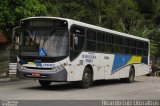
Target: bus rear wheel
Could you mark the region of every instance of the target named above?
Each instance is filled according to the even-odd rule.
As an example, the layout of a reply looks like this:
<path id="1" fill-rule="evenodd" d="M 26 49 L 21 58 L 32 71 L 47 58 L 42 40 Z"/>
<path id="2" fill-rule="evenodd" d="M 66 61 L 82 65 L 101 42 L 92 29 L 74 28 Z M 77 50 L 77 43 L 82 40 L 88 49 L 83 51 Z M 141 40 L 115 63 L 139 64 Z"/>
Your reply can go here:
<path id="1" fill-rule="evenodd" d="M 79 85 L 80 85 L 81 88 L 89 88 L 92 84 L 93 81 L 92 78 L 91 70 L 89 68 L 85 68 L 83 75 L 82 81 L 81 81 Z"/>
<path id="2" fill-rule="evenodd" d="M 51 81 L 39 80 L 39 84 L 43 87 L 47 87 L 45 88 L 50 87 Z"/>
<path id="3" fill-rule="evenodd" d="M 135 74 L 134 68 L 132 67 L 130 68 L 129 77 L 127 78 L 122 78 L 121 80 L 124 82 L 130 83 L 134 82 Z"/>

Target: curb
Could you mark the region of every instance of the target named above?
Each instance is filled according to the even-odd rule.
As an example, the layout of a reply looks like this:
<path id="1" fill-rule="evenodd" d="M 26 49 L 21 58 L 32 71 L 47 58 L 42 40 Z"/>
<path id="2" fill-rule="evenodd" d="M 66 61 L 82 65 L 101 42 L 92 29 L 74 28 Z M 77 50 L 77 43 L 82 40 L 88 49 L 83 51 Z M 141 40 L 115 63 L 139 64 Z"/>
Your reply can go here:
<path id="1" fill-rule="evenodd" d="M 11 78 L 0 78 L 0 83 L 9 82 Z"/>
<path id="2" fill-rule="evenodd" d="M 19 78 L 14 77 L 12 78 L 0 78 L 0 83 L 3 83 L 15 81 L 19 81 Z"/>

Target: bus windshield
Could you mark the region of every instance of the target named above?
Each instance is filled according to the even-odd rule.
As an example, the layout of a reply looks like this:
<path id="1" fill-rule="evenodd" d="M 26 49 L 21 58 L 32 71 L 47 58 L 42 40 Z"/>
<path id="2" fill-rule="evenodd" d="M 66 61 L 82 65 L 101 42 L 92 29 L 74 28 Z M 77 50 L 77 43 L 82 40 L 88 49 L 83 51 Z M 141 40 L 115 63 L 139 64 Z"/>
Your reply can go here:
<path id="1" fill-rule="evenodd" d="M 20 42 L 20 55 L 25 56 L 30 56 L 47 57 L 54 57 L 67 56 L 68 54 L 68 34 L 67 30 L 23 30 L 21 31 Z"/>

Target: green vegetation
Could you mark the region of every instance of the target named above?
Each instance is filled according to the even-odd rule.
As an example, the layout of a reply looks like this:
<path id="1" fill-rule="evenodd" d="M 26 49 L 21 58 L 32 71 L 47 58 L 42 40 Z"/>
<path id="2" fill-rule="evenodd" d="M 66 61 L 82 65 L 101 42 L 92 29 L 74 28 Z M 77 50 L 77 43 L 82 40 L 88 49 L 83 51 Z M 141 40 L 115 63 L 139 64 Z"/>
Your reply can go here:
<path id="1" fill-rule="evenodd" d="M 160 1 L 158 0 L 1 0 L 0 3 L 0 32 L 6 33 L 6 35 L 11 35 L 11 29 L 19 24 L 20 19 L 31 16 L 45 16 L 43 15 L 51 16 L 55 16 L 69 18 L 96 25 L 115 30 L 131 34 L 137 36 L 146 37 L 144 38 L 149 38 L 151 42 L 151 56 L 154 58 L 158 58 L 160 53 L 160 35 L 159 37 L 160 31 Z"/>

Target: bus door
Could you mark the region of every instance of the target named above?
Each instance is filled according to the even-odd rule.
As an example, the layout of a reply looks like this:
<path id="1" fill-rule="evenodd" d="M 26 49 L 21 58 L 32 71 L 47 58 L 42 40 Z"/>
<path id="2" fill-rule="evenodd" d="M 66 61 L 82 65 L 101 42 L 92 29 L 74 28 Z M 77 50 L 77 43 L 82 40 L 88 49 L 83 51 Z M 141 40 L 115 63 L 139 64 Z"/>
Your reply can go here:
<path id="1" fill-rule="evenodd" d="M 74 73 L 73 79 L 76 80 L 81 80 L 82 76 L 81 76 L 83 72 L 84 68 L 82 67 L 84 67 L 82 63 L 81 65 L 82 58 L 79 57 L 81 57 L 80 55 L 82 52 L 84 45 L 84 32 L 85 32 L 84 28 L 75 25 L 71 27 L 70 36 L 70 59 L 72 62 L 71 70 L 74 70 L 73 74 Z"/>

